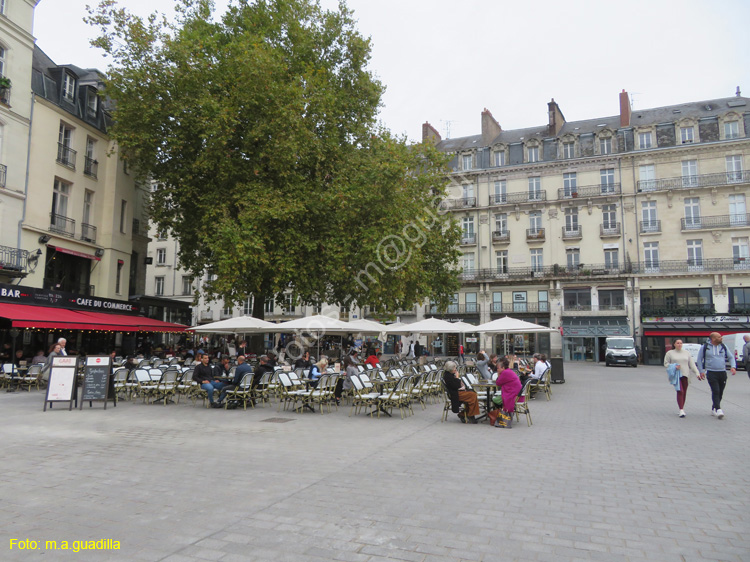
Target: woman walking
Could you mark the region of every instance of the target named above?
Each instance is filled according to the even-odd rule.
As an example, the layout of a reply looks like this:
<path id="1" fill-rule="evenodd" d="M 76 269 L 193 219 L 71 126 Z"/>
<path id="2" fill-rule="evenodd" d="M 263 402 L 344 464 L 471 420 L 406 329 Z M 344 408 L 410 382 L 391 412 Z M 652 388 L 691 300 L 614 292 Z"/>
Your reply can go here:
<path id="1" fill-rule="evenodd" d="M 677 390 L 677 402 L 679 409 L 679 417 L 683 419 L 686 415 L 684 409 L 686 395 L 689 384 L 694 381 L 694 375 L 700 379 L 700 374 L 694 360 L 688 351 L 683 349 L 683 343 L 681 339 L 674 342 L 674 348 L 667 352 L 664 359 L 664 366 L 668 368 L 670 364 L 675 364 L 677 372 L 679 375 L 679 390 Z"/>

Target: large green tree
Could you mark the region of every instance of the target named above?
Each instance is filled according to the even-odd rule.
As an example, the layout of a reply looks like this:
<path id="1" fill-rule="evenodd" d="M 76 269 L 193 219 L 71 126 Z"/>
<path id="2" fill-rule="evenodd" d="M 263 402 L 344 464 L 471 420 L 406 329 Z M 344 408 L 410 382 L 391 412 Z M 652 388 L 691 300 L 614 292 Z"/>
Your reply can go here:
<path id="1" fill-rule="evenodd" d="M 198 277 L 209 272 L 211 281 L 202 287 L 209 297 L 235 303 L 255 294 L 254 314 L 262 317 L 264 298 L 292 290 L 296 301 L 307 303 L 357 304 L 385 312 L 409 307 L 428 298 L 444 305 L 458 285 L 455 270 L 459 229 L 437 205 L 445 186 L 445 157 L 428 145 L 408 145 L 375 123 L 383 88 L 368 69 L 370 43 L 357 32 L 351 13 L 342 1 L 337 11 L 325 11 L 313 0 L 264 0 L 236 2 L 218 19 L 209 0 L 180 0 L 174 20 L 155 14 L 145 20 L 118 6 L 115 0 L 103 0 L 90 12 L 88 21 L 102 30 L 93 43 L 113 59 L 105 83 L 105 94 L 112 100 L 114 122 L 110 132 L 133 167 L 159 185 L 153 194 L 152 217 L 161 229 L 169 229 L 180 243 L 180 264 Z"/>

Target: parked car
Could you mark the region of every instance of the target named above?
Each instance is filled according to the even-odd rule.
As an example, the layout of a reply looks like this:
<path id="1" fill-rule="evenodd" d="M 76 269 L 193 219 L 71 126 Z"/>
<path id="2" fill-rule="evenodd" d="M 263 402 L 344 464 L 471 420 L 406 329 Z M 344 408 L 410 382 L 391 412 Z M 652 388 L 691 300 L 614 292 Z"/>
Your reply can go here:
<path id="1" fill-rule="evenodd" d="M 638 366 L 638 359 L 634 339 L 631 337 L 611 337 L 606 339 L 605 360 L 605 365 L 607 366 L 619 364 L 636 367 Z"/>
<path id="2" fill-rule="evenodd" d="M 740 369 L 745 368 L 745 359 L 742 354 L 744 343 L 744 336 L 750 336 L 750 333 L 744 333 L 727 334 L 723 336 L 723 342 L 726 346 L 729 353 L 734 355 L 737 364 L 737 368 Z"/>

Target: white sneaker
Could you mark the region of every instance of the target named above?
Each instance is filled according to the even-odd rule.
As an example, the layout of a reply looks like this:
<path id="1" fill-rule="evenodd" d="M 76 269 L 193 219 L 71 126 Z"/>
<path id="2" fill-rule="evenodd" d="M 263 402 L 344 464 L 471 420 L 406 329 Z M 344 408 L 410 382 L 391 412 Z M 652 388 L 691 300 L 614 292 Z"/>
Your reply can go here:
<path id="1" fill-rule="evenodd" d="M 717 415 L 717 410 L 716 410 L 712 408 L 712 412 L 711 412 L 714 417 L 718 416 Z"/>
<path id="2" fill-rule="evenodd" d="M 716 410 L 716 416 L 719 418 L 717 419 L 722 419 L 724 418 L 724 414 L 722 410 L 721 409 L 717 409 L 719 410 Z"/>
<path id="3" fill-rule="evenodd" d="M 686 415 L 683 409 L 681 409 L 679 413 L 679 417 L 682 418 L 686 417 Z"/>

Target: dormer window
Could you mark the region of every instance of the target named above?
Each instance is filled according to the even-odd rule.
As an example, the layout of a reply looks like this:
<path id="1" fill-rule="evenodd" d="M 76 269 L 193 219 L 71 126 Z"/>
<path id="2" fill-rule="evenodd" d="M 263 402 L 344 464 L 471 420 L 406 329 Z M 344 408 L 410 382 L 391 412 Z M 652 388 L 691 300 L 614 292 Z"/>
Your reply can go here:
<path id="1" fill-rule="evenodd" d="M 600 154 L 605 155 L 612 153 L 612 137 L 604 137 L 599 139 Z"/>
<path id="2" fill-rule="evenodd" d="M 88 116 L 92 117 L 96 117 L 98 108 L 98 99 L 97 90 L 94 88 L 87 88 L 87 112 Z"/>
<path id="3" fill-rule="evenodd" d="M 67 101 L 72 103 L 74 99 L 76 80 L 72 75 L 67 72 L 63 72 L 63 98 Z"/>
<path id="4" fill-rule="evenodd" d="M 730 121 L 724 123 L 724 131 L 726 139 L 734 139 L 739 138 L 740 134 L 739 129 L 739 121 Z"/>
<path id="5" fill-rule="evenodd" d="M 688 144 L 694 142 L 694 128 L 691 126 L 684 127 L 680 127 L 680 136 L 682 144 Z"/>
<path id="6" fill-rule="evenodd" d="M 494 153 L 494 162 L 495 166 L 504 166 L 506 165 L 506 161 L 505 152 L 503 149 L 497 149 Z"/>
<path id="7" fill-rule="evenodd" d="M 462 155 L 462 169 L 465 170 L 471 170 L 472 168 L 472 155 L 470 154 L 464 154 L 466 155 Z"/>
<path id="8" fill-rule="evenodd" d="M 540 161 L 539 160 L 539 147 L 537 146 L 530 146 L 528 149 L 528 162 L 532 163 Z"/>
<path id="9" fill-rule="evenodd" d="M 574 158 L 575 152 L 575 142 L 571 141 L 563 142 L 563 158 L 568 159 Z"/>

